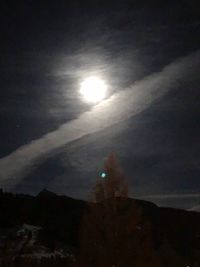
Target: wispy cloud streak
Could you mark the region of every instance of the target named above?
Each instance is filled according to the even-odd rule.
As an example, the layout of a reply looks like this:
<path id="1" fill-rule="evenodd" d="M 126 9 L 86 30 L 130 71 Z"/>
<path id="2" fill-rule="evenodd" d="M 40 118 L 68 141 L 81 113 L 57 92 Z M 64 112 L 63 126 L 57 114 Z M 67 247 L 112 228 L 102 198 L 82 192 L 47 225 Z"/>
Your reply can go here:
<path id="1" fill-rule="evenodd" d="M 187 194 L 183 194 L 179 193 L 181 194 L 166 194 L 150 195 L 144 195 L 137 197 L 143 199 L 154 200 L 159 199 L 157 200 L 168 199 L 182 199 L 195 198 L 199 198 L 200 196 L 200 194 L 194 193 Z"/>
<path id="2" fill-rule="evenodd" d="M 0 160 L 0 186 L 3 187 L 10 188 L 18 183 L 22 177 L 33 168 L 39 160 L 53 151 L 72 141 L 74 141 L 88 134 L 92 134 L 121 121 L 125 120 L 141 112 L 150 106 L 155 101 L 162 97 L 165 93 L 174 88 L 185 79 L 191 78 L 196 70 L 196 74 L 200 68 L 200 51 L 199 51 L 176 61 L 168 65 L 160 72 L 149 76 L 142 80 L 135 83 L 130 87 L 122 90 L 120 92 L 116 93 L 108 99 L 95 106 L 89 111 L 82 114 L 78 118 L 60 126 L 57 130 L 49 133 L 40 138 L 20 147 L 9 155 L 1 159 Z"/>

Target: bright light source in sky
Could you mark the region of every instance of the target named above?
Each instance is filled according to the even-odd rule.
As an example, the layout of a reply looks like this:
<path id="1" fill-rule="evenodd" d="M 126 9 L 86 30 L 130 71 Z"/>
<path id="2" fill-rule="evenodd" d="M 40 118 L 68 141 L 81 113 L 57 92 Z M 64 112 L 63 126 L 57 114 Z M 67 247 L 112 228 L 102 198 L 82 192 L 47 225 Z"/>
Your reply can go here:
<path id="1" fill-rule="evenodd" d="M 101 178 L 106 178 L 106 176 L 107 176 L 105 172 L 103 172 L 100 174 Z"/>
<path id="2" fill-rule="evenodd" d="M 86 78 L 81 84 L 80 92 L 83 96 L 86 101 L 88 102 L 95 103 L 99 102 L 105 98 L 107 89 L 107 85 L 106 85 L 105 81 L 95 76 L 91 76 L 91 77 Z"/>

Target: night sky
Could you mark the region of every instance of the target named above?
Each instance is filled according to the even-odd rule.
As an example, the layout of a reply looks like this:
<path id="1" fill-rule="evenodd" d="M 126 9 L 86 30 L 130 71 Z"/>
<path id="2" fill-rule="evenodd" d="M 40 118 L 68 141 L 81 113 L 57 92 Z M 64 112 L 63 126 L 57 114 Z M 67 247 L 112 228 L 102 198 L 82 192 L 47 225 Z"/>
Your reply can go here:
<path id="1" fill-rule="evenodd" d="M 54 1 L 32 0 L 10 1 L 6 0 L 0 3 L 0 26 L 1 32 L 0 49 L 1 53 L 0 64 L 0 187 L 8 191 L 36 194 L 45 188 L 60 194 L 64 194 L 77 198 L 85 199 L 103 167 L 103 162 L 110 152 L 115 152 L 127 176 L 131 196 L 149 200 L 161 205 L 190 209 L 200 205 L 200 11 L 198 1 L 176 0 L 171 1 L 127 0 L 120 1 L 88 0 L 62 0 Z M 80 84 L 85 78 L 93 75 L 102 77 L 109 87 L 105 100 L 96 104 L 86 103 L 79 94 Z"/>

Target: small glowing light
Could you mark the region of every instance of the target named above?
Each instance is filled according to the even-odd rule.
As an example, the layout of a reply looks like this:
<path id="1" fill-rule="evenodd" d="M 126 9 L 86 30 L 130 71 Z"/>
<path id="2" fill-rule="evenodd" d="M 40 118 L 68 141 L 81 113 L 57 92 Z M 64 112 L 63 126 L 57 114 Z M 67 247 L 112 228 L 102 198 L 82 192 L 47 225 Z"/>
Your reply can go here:
<path id="1" fill-rule="evenodd" d="M 102 172 L 100 176 L 102 177 L 100 178 L 105 178 L 106 177 L 106 173 L 104 172 Z"/>
<path id="2" fill-rule="evenodd" d="M 80 93 L 82 94 L 86 101 L 94 103 L 96 103 L 100 101 L 105 98 L 106 94 L 107 87 L 104 81 L 101 79 L 95 76 L 91 76 L 83 81 L 81 84 Z"/>

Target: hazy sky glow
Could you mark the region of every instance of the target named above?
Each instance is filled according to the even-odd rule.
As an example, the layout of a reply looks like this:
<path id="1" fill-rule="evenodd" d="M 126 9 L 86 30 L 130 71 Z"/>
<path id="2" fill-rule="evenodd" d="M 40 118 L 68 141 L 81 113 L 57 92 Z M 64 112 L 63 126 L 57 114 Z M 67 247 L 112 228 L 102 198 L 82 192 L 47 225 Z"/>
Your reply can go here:
<path id="1" fill-rule="evenodd" d="M 0 73 L 0 187 L 17 192 L 36 194 L 44 188 L 78 198 L 85 198 L 94 183 L 96 175 L 101 173 L 104 159 L 112 151 L 116 152 L 129 180 L 131 196 L 148 197 L 160 205 L 189 208 L 197 206 L 200 184 L 200 104 L 199 76 L 200 62 L 200 16 L 196 1 L 149 1 L 145 0 L 135 1 L 122 0 L 118 1 L 91 0 L 47 1 L 33 1 L 23 0 L 18 3 L 4 1 L 0 10 L 2 39 L 0 45 L 1 50 Z"/>
<path id="2" fill-rule="evenodd" d="M 88 134 L 94 133 L 121 121 L 124 121 L 148 108 L 153 102 L 157 100 L 170 90 L 175 89 L 177 84 L 181 83 L 183 78 L 186 79 L 192 75 L 191 70 L 196 69 L 198 73 L 200 65 L 200 52 L 198 52 L 176 61 L 163 69 L 160 73 L 156 73 L 150 76 L 146 77 L 142 80 L 135 83 L 129 88 L 124 89 L 98 104 L 94 106 L 91 110 L 80 115 L 80 117 L 60 126 L 57 130 L 49 133 L 45 135 L 41 138 L 19 148 L 8 156 L 1 159 L 0 162 L 0 170 L 1 184 L 9 188 L 14 187 L 25 174 L 27 174 L 38 160 L 54 150 L 68 143 L 78 139 Z"/>
<path id="3" fill-rule="evenodd" d="M 100 78 L 95 76 L 92 76 L 85 79 L 81 82 L 80 88 L 80 92 L 86 102 L 97 103 L 103 100 L 106 96 L 107 86 L 105 82 L 105 81 Z"/>

